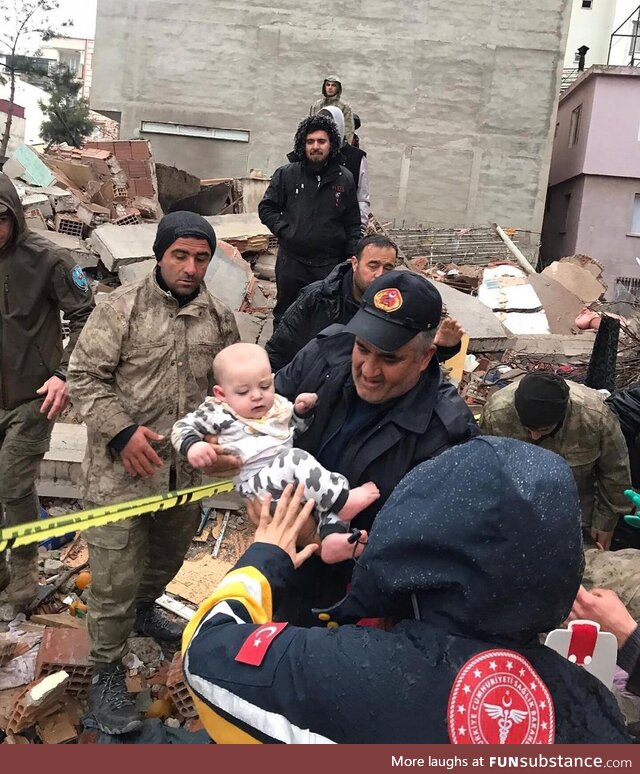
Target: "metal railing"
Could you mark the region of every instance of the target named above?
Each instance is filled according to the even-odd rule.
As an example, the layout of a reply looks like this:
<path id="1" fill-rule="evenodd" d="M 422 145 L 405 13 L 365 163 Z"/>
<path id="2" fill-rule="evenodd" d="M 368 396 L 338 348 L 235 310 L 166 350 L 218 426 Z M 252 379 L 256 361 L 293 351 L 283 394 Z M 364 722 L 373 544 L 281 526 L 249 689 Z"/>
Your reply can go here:
<path id="1" fill-rule="evenodd" d="M 607 60 L 607 64 L 610 64 L 612 50 L 614 43 L 622 39 L 629 39 L 630 43 L 628 55 L 630 57 L 629 66 L 640 66 L 640 4 L 619 26 L 610 37 L 609 48 Z M 620 31 L 631 22 L 631 32 L 622 32 Z"/>

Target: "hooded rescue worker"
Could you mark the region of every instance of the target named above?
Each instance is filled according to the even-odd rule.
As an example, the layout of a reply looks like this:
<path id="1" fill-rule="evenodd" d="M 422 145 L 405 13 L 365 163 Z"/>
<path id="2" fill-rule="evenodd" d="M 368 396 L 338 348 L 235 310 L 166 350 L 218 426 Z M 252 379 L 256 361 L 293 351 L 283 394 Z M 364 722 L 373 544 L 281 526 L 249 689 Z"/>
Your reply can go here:
<path id="1" fill-rule="evenodd" d="M 289 157 L 291 162 L 275 170 L 258 210 L 261 220 L 279 240 L 276 264 L 277 301 L 274 311 L 274 327 L 278 324 L 283 313 L 296 299 L 300 290 L 312 282 L 325 278 L 335 266 L 353 255 L 361 236 L 361 219 L 353 176 L 341 163 L 340 149 L 343 143 L 333 120 L 325 116 L 315 115 L 305 119 L 299 124 L 294 141 L 294 152 Z"/>
<path id="2" fill-rule="evenodd" d="M 38 519 L 39 506 L 35 485 L 43 455 L 48 451 L 53 421 L 68 404 L 66 373 L 68 361 L 80 333 L 93 308 L 93 297 L 85 274 L 68 251 L 58 248 L 44 236 L 30 230 L 25 222 L 21 201 L 11 180 L 0 172 L 0 503 L 7 525 L 14 525 Z M 0 593 L 5 589 L 2 617 L 12 618 L 19 609 L 27 607 L 36 594 L 38 581 L 37 548 L 35 544 L 11 549 L 8 564 L 5 553 L 0 553 Z M 63 349 L 61 311 L 67 319 L 70 331 L 68 345 Z"/>
<path id="3" fill-rule="evenodd" d="M 300 508 L 300 493 L 279 503 L 272 520 L 268 502 L 264 503 L 255 541 L 190 622 L 183 637 L 184 672 L 201 718 L 210 736 L 218 743 L 491 743 L 495 744 L 622 743 L 629 741 L 613 696 L 597 679 L 540 643 L 538 634 L 555 628 L 566 619 L 579 587 L 583 564 L 579 501 L 571 471 L 560 456 L 513 439 L 476 438 L 416 467 L 402 480 L 377 517 L 367 546 L 354 571 L 351 591 L 335 609 L 319 612 L 321 628 L 301 629 L 273 619 L 293 580 L 294 570 L 308 558 L 314 548 L 296 549 L 296 536 L 304 527 L 311 502 Z M 386 617 L 385 629 L 345 624 L 372 617 Z"/>
<path id="4" fill-rule="evenodd" d="M 322 87 L 322 97 L 314 102 L 311 107 L 309 115 L 312 116 L 318 113 L 322 109 L 331 106 L 339 108 L 342 112 L 344 116 L 345 128 L 344 134 L 347 142 L 351 144 L 355 131 L 354 119 L 351 106 L 342 100 L 342 84 L 338 77 L 334 75 L 330 75 L 325 78 Z"/>

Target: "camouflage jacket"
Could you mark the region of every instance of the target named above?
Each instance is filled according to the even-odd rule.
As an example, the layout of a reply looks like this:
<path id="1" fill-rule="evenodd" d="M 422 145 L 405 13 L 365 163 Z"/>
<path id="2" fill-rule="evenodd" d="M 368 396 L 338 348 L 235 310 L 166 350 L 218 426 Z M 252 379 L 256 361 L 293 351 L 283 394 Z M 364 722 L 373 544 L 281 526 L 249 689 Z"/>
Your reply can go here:
<path id="1" fill-rule="evenodd" d="M 169 469 L 175 466 L 178 488 L 200 484 L 200 474 L 179 459 L 170 442 L 171 429 L 175 422 L 202 402 L 213 385 L 212 360 L 221 349 L 239 340 L 237 325 L 231 311 L 207 292 L 204 286 L 194 300 L 179 309 L 175 299 L 161 289 L 152 273 L 140 282 L 125 285 L 112 292 L 93 312 L 79 338 L 69 364 L 68 381 L 72 402 L 88 427 L 88 444 L 83 466 L 84 499 L 98 504 L 122 501 L 167 492 L 169 488 Z M 118 455 L 107 446 L 119 432 L 133 424 L 144 425 L 165 437 L 153 446 L 165 464 L 153 477 L 144 479 L 127 474 Z"/>
<path id="2" fill-rule="evenodd" d="M 566 417 L 562 426 L 554 436 L 546 438 L 537 444 L 562 456 L 570 466 L 576 482 L 581 505 L 583 526 L 609 532 L 613 530 L 619 518 L 629 512 L 630 505 L 623 495 L 624 490 L 630 487 L 630 477 L 627 446 L 616 417 L 605 404 L 602 396 L 596 391 L 568 381 L 570 391 L 570 399 Z M 480 420 L 481 431 L 488 435 L 508 437 L 530 442 L 530 437 L 520 421 L 515 408 L 514 398 L 517 387 L 516 382 L 495 393 L 486 404 Z"/>

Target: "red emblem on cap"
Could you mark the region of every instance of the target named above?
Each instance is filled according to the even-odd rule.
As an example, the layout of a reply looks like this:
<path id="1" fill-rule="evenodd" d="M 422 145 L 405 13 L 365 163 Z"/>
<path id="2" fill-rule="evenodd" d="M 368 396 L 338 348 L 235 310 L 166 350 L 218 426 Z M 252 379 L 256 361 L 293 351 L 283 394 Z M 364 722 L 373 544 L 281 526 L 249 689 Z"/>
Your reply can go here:
<path id="1" fill-rule="evenodd" d="M 376 308 L 388 313 L 398 310 L 403 305 L 403 298 L 399 290 L 395 288 L 387 288 L 376 293 L 373 299 L 373 304 Z"/>
<path id="2" fill-rule="evenodd" d="M 257 629 L 246 639 L 235 657 L 235 661 L 253 666 L 260 666 L 266 655 L 267 651 L 275 639 L 289 623 L 284 622 L 280 623 L 269 622 Z"/>
<path id="3" fill-rule="evenodd" d="M 450 741 L 454 744 L 553 744 L 555 739 L 555 718 L 552 698 L 546 686 L 529 662 L 517 652 L 506 650 L 493 650 L 480 653 L 468 661 L 458 673 L 451 690 L 448 707 L 448 729 Z"/>

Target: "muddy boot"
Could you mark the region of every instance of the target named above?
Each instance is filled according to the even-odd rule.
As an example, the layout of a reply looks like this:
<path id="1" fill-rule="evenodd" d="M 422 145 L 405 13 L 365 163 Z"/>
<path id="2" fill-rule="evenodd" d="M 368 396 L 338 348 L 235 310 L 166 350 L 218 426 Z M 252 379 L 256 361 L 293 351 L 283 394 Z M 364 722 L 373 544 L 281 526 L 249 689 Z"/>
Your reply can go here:
<path id="1" fill-rule="evenodd" d="M 34 599 L 38 590 L 38 552 L 35 544 L 12 549 L 9 561 L 11 579 L 6 589 L 7 600 L 19 609 L 26 609 Z"/>
<path id="2" fill-rule="evenodd" d="M 93 716 L 97 725 L 101 731 L 107 734 L 124 734 L 140 729 L 143 724 L 141 715 L 136 708 L 134 700 L 127 690 L 125 680 L 125 672 L 120 664 L 107 664 L 99 667 L 95 667 L 89 691 L 89 711 Z"/>
<path id="3" fill-rule="evenodd" d="M 180 644 L 184 626 L 170 621 L 153 603 L 149 604 L 138 605 L 134 629 L 139 632 L 161 643 L 171 643 Z"/>

